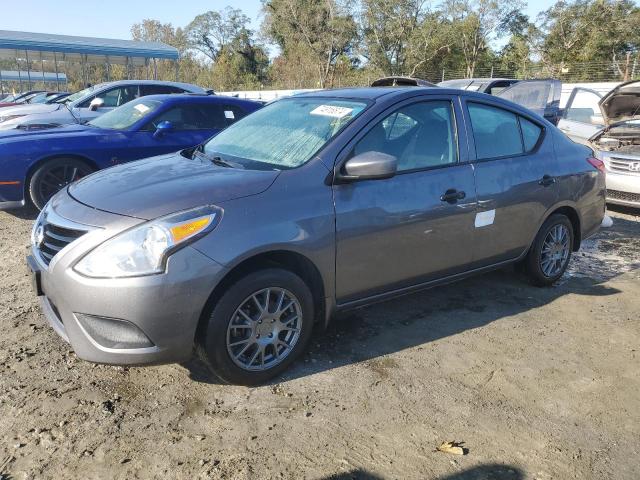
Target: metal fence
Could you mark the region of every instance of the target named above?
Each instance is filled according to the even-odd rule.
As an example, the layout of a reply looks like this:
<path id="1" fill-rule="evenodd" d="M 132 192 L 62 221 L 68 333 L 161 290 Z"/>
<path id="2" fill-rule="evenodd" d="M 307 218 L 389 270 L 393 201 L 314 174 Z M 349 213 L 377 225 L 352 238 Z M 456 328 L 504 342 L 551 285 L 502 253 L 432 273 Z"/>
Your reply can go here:
<path id="1" fill-rule="evenodd" d="M 589 62 L 558 64 L 532 64 L 524 65 L 517 69 L 507 69 L 499 65 L 475 68 L 473 76 L 477 77 L 530 79 L 543 78 L 556 78 L 564 82 L 617 82 L 640 79 L 640 62 L 636 59 L 632 60 L 619 62 Z M 468 77 L 465 67 L 455 69 L 440 69 L 427 72 L 426 79 L 435 82 Z"/>

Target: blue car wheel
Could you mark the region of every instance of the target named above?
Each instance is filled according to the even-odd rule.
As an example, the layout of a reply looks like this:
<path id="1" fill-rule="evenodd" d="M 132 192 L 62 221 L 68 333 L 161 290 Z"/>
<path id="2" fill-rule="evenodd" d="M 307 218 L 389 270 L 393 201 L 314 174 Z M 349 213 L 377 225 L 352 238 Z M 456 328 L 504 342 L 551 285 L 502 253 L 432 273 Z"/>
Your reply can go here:
<path id="1" fill-rule="evenodd" d="M 71 183 L 93 172 L 93 170 L 89 165 L 82 161 L 74 158 L 58 158 L 50 160 L 39 166 L 31 177 L 29 184 L 29 196 L 34 206 L 40 210 L 42 209 L 53 195 Z"/>

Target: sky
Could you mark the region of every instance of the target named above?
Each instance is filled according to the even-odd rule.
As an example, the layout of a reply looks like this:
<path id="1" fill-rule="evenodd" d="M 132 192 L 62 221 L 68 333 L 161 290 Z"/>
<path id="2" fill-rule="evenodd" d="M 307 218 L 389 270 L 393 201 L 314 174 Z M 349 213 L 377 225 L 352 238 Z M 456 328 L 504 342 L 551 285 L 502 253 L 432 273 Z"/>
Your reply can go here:
<path id="1" fill-rule="evenodd" d="M 146 18 L 156 19 L 163 23 L 171 23 L 175 27 L 184 27 L 198 14 L 211 10 L 219 10 L 229 5 L 242 10 L 253 20 L 253 29 L 258 29 L 261 22 L 261 0 L 237 0 L 233 1 L 207 0 L 184 0 L 178 4 L 165 0 L 111 0 L 99 2 L 88 2 L 79 0 L 26 0 L 21 2 L 13 2 L 10 9 L 4 10 L 0 18 L 0 30 L 9 30 L 123 39 L 131 39 L 130 29 L 132 25 Z M 525 11 L 533 20 L 539 12 L 555 4 L 554 0 L 530 0 Z"/>

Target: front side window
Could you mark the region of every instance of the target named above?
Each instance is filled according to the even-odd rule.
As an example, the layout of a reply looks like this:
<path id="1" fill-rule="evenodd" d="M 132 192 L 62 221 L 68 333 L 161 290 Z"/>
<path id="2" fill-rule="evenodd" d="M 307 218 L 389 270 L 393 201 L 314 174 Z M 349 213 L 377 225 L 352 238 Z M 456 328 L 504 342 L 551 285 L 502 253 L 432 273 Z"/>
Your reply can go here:
<path id="1" fill-rule="evenodd" d="M 457 143 L 455 123 L 452 104 L 448 101 L 429 101 L 410 105 L 401 108 L 384 119 L 372 128 L 355 146 L 352 155 L 356 155 L 370 151 L 380 152 L 396 157 L 398 162 L 398 171 L 405 171 L 429 168 L 457 163 Z"/>
<path id="2" fill-rule="evenodd" d="M 212 139 L 204 147 L 204 154 L 232 160 L 248 168 L 290 169 L 298 167 L 309 161 L 321 148 L 350 123 L 367 107 L 367 102 L 327 97 L 318 98 L 306 97 L 290 97 L 268 105 L 235 123 Z"/>
<path id="3" fill-rule="evenodd" d="M 104 101 L 103 107 L 107 107 L 114 108 L 125 104 L 138 97 L 138 87 L 135 85 L 121 87 L 115 88 L 102 92 L 87 100 L 80 105 L 80 108 L 89 108 L 91 101 L 95 98 L 100 98 Z"/>
<path id="4" fill-rule="evenodd" d="M 568 120 L 595 125 L 602 125 L 603 123 L 598 103 L 601 98 L 597 93 L 584 90 L 578 90 L 574 96 L 571 103 L 565 113 L 565 118 Z M 596 121 L 599 116 L 600 122 Z"/>
<path id="5" fill-rule="evenodd" d="M 114 130 L 123 130 L 128 128 L 137 122 L 150 115 L 163 104 L 159 101 L 142 98 L 126 104 L 120 107 L 110 111 L 92 120 L 88 124 L 95 127 Z"/>

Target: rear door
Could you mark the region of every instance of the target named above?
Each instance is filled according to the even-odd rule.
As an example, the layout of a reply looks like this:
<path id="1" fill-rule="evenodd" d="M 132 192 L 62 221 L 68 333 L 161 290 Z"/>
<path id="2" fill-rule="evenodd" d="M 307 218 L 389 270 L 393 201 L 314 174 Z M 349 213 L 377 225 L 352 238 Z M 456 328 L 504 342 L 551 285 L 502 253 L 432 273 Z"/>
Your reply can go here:
<path id="1" fill-rule="evenodd" d="M 474 267 L 481 267 L 516 258 L 527 249 L 544 214 L 556 201 L 558 195 L 555 176 L 558 171 L 551 138 L 547 138 L 544 126 L 534 119 L 489 102 L 465 97 L 466 113 L 470 130 L 470 150 L 476 155 L 474 160 L 478 210 L 475 221 Z"/>
<path id="2" fill-rule="evenodd" d="M 588 140 L 605 126 L 599 106 L 599 102 L 602 97 L 597 91 L 579 87 L 573 89 L 570 96 L 564 111 L 562 117 L 558 123 L 558 128 L 575 142 L 583 144 L 588 144 Z"/>
<path id="3" fill-rule="evenodd" d="M 464 128 L 462 121 L 456 127 L 456 119 L 462 116 L 457 96 L 428 97 L 408 100 L 378 116 L 345 150 L 346 158 L 369 151 L 377 151 L 395 156 L 398 160 L 398 172 L 394 177 L 382 180 L 369 180 L 333 185 L 336 216 L 336 293 L 339 304 L 462 272 L 472 260 L 473 226 L 476 204 L 473 168 L 467 161 Z M 458 136 L 463 139 L 463 148 L 458 147 Z"/>
<path id="4" fill-rule="evenodd" d="M 532 111 L 545 118 L 553 124 L 557 124 L 560 116 L 560 98 L 562 85 L 559 80 L 550 79 L 548 80 L 529 80 L 521 81 L 507 88 L 496 95 L 497 96 L 513 102 L 522 106 Z"/>

